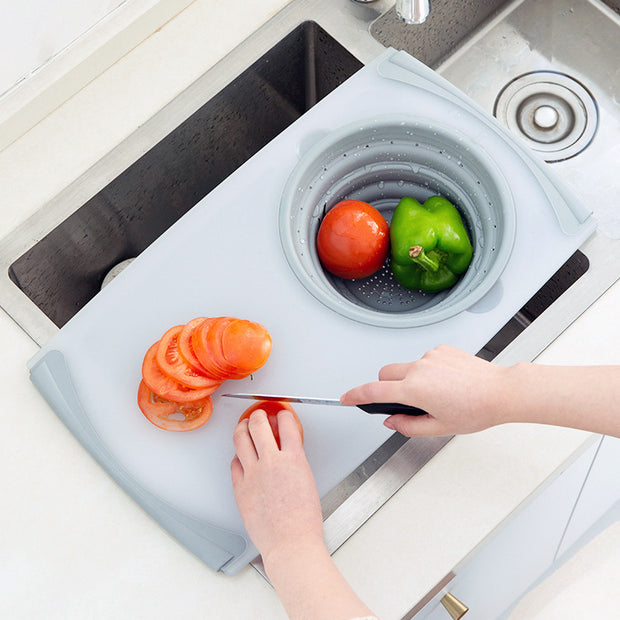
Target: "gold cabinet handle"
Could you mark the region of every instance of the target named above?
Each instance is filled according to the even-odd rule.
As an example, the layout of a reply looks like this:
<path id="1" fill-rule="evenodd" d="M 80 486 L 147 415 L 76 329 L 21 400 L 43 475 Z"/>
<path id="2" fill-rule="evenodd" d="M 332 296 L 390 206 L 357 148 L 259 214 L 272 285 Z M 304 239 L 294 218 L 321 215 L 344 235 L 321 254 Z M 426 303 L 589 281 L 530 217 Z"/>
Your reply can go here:
<path id="1" fill-rule="evenodd" d="M 467 612 L 469 608 L 461 602 L 455 597 L 451 593 L 446 593 L 440 602 L 448 612 L 450 616 L 453 620 L 457 620 L 463 617 Z"/>

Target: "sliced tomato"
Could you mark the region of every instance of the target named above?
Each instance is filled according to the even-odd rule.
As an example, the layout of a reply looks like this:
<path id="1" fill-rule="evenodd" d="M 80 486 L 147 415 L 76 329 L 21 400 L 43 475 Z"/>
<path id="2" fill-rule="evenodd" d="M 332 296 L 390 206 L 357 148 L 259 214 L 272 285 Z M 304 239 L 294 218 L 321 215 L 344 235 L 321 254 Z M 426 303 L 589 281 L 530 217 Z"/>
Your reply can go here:
<path id="1" fill-rule="evenodd" d="M 208 376 L 208 374 L 196 356 L 192 344 L 192 336 L 195 329 L 205 321 L 210 320 L 205 317 L 200 317 L 193 319 L 184 326 L 178 338 L 178 346 L 181 357 L 197 372 Z"/>
<path id="2" fill-rule="evenodd" d="M 164 430 L 181 432 L 193 430 L 203 425 L 211 416 L 213 409 L 212 399 L 208 396 L 198 401 L 180 403 L 167 400 L 162 398 L 149 389 L 145 382 L 141 380 L 138 390 L 138 406 L 146 418 L 154 425 Z"/>
<path id="3" fill-rule="evenodd" d="M 207 319 L 195 327 L 191 336 L 191 343 L 194 353 L 200 364 L 208 375 L 222 380 L 227 379 L 240 379 L 248 376 L 264 365 L 270 354 L 272 346 L 271 338 L 267 330 L 260 324 L 247 320 L 224 316 L 211 319 Z"/>
<path id="4" fill-rule="evenodd" d="M 228 317 L 218 317 L 209 319 L 198 326 L 194 331 L 191 340 L 194 352 L 200 363 L 209 375 L 223 380 L 231 378 L 231 373 L 235 370 L 230 365 L 226 364 L 221 354 L 216 333 L 217 329 L 227 322 L 233 320 Z"/>
<path id="5" fill-rule="evenodd" d="M 258 401 L 245 410 L 239 419 L 240 422 L 245 419 L 249 419 L 252 413 L 259 409 L 264 410 L 266 413 L 278 447 L 281 448 L 281 444 L 277 419 L 277 413 L 284 409 L 292 412 L 298 427 L 301 436 L 302 444 L 304 440 L 304 434 L 302 425 L 293 407 L 288 403 L 277 401 Z"/>
<path id="6" fill-rule="evenodd" d="M 221 381 L 215 380 L 197 372 L 181 357 L 179 350 L 179 337 L 184 327 L 183 325 L 178 325 L 167 330 L 160 340 L 156 353 L 156 360 L 158 365 L 164 373 L 182 385 L 195 389 L 201 389 L 213 387 L 215 389 L 221 385 Z"/>
<path id="7" fill-rule="evenodd" d="M 220 347 L 225 360 L 242 374 L 245 372 L 245 376 L 261 368 L 266 362 L 272 350 L 272 340 L 269 333 L 265 327 L 258 323 L 241 319 L 237 319 L 227 324 L 221 332 Z"/>
<path id="8" fill-rule="evenodd" d="M 149 389 L 164 399 L 177 402 L 192 402 L 205 398 L 215 391 L 219 384 L 210 386 L 206 388 L 196 389 L 190 388 L 179 383 L 164 373 L 159 366 L 156 359 L 157 350 L 159 345 L 159 341 L 151 346 L 144 357 L 142 368 L 142 376 L 145 383 Z"/>
<path id="9" fill-rule="evenodd" d="M 240 369 L 234 364 L 228 361 L 225 356 L 223 350 L 223 335 L 228 327 L 239 320 L 231 317 L 220 317 L 212 325 L 207 334 L 207 347 L 212 359 L 223 371 L 229 379 L 239 379 L 249 375 L 251 373 L 246 373 L 244 369 Z"/>

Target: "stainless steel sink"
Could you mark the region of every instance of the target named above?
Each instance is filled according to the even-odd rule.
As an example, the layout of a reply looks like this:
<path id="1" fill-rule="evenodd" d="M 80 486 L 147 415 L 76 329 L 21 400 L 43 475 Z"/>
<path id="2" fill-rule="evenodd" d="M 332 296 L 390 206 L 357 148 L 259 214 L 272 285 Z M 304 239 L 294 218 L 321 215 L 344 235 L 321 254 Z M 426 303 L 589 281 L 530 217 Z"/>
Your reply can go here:
<path id="1" fill-rule="evenodd" d="M 306 21 L 298 26 L 219 92 L 210 97 L 208 93 L 201 96 L 201 105 L 168 133 L 9 266 L 9 279 L 58 327 L 62 327 L 74 314 L 97 294 L 107 273 L 116 265 L 136 256 L 216 186 L 318 101 L 361 67 L 362 63 L 314 22 Z M 98 175 L 90 175 L 79 184 L 91 183 L 97 188 Z M 56 203 L 63 206 L 72 201 L 63 195 Z M 34 337 L 40 344 L 43 340 L 37 332 Z"/>
<path id="2" fill-rule="evenodd" d="M 550 164 L 582 197 L 594 203 L 615 192 L 616 212 L 606 206 L 603 221 L 613 229 L 618 217 L 620 190 L 611 175 L 620 162 L 619 140 L 609 140 L 620 124 L 620 76 L 616 60 L 620 57 L 620 3 L 616 0 L 604 4 L 595 0 L 534 2 L 466 1 L 433 0 L 429 20 L 422 26 L 406 26 L 397 19 L 390 0 L 362 4 L 344 0 L 295 0 L 101 161 L 0 243 L 3 276 L 0 280 L 0 305 L 38 344 L 44 343 L 98 292 L 105 275 L 116 264 L 141 252 L 208 192 L 313 105 L 388 46 L 404 49 L 436 69 L 493 115 L 499 95 L 506 86 L 524 74 L 544 70 L 569 74 L 593 94 L 597 107 L 597 129 L 584 150 L 561 162 Z M 620 276 L 620 241 L 601 228 L 478 354 L 502 364 L 533 359 Z M 407 440 L 396 435 L 323 500 L 328 545 L 333 551 L 446 444 L 449 438 Z M 579 45 L 559 45 L 572 37 Z M 592 187 L 593 174 L 599 187 Z"/>

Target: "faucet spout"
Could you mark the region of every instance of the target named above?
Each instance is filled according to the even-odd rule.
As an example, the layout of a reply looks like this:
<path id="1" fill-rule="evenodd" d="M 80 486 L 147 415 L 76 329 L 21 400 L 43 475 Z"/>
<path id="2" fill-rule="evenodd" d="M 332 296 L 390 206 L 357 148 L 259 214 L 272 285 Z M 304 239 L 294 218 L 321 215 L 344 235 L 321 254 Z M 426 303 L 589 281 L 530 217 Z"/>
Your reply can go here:
<path id="1" fill-rule="evenodd" d="M 408 24 L 421 24 L 425 22 L 430 12 L 429 0 L 396 0 L 396 10 L 398 17 Z"/>

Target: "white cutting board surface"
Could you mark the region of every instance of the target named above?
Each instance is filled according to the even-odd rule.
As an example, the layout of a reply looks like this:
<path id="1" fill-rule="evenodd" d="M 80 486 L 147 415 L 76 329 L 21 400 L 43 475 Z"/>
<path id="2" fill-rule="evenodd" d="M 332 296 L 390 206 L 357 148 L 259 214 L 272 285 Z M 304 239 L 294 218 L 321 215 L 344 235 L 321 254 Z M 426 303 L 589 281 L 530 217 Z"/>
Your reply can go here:
<path id="1" fill-rule="evenodd" d="M 31 363 L 53 348 L 63 352 L 79 399 L 101 441 L 141 486 L 182 511 L 220 527 L 246 535 L 232 495 L 229 467 L 234 453 L 232 433 L 245 405 L 242 401 L 219 397 L 219 393 L 238 391 L 338 397 L 349 388 L 375 378 L 380 367 L 389 362 L 414 360 L 439 343 L 448 343 L 476 353 L 581 244 L 593 229 L 589 224 L 573 237 L 563 235 L 539 185 L 525 182 L 517 170 L 510 176 L 517 206 L 517 235 L 514 252 L 502 277 L 503 296 L 496 306 L 487 310 L 482 302 L 476 312 L 466 312 L 441 323 L 413 329 L 389 329 L 355 323 L 322 305 L 303 288 L 287 264 L 279 243 L 278 212 L 281 192 L 299 156 L 318 137 L 357 118 L 368 119 L 379 113 L 412 114 L 412 110 L 452 124 L 463 134 L 469 130 L 450 104 L 443 108 L 433 95 L 379 76 L 373 62 L 326 98 L 221 184 L 150 247 L 63 328 Z M 135 402 L 144 352 L 170 327 L 200 316 L 221 315 L 245 318 L 263 323 L 272 335 L 273 349 L 269 362 L 250 379 L 228 382 L 214 396 L 214 414 L 205 426 L 190 433 L 172 433 L 155 428 L 141 414 Z M 381 423 L 384 416 L 370 416 L 354 408 L 299 405 L 297 409 L 305 430 L 305 447 L 321 496 L 334 487 L 389 437 Z M 500 140 L 482 124 L 474 127 L 472 139 L 503 152 Z M 531 230 L 546 230 L 543 245 Z"/>

